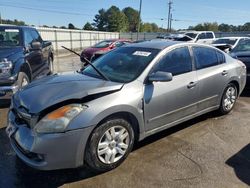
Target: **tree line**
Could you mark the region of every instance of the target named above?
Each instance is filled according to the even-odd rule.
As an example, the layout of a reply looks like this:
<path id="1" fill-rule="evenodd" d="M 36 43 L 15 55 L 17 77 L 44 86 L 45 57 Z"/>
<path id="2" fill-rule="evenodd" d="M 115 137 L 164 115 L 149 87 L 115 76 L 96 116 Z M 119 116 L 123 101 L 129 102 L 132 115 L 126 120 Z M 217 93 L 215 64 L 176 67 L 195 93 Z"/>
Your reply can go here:
<path id="1" fill-rule="evenodd" d="M 205 31 L 212 31 L 219 32 L 217 31 L 224 32 L 239 32 L 250 31 L 250 22 L 244 23 L 246 24 L 236 26 L 234 25 L 224 24 L 226 23 L 219 24 L 216 22 L 211 23 L 207 22 L 203 23 L 202 23 L 195 25 L 197 26 L 189 26 L 188 30 Z"/>

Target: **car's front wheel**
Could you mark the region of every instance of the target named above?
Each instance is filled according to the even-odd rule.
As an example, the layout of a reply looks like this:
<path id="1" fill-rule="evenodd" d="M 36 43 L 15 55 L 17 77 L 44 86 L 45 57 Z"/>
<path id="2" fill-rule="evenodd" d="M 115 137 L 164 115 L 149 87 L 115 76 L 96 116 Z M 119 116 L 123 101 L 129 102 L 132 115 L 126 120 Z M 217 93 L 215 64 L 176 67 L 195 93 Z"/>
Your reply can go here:
<path id="1" fill-rule="evenodd" d="M 132 149 L 134 142 L 134 132 L 132 127 L 130 123 L 123 119 L 117 118 L 119 119 L 112 119 L 107 121 L 96 128 L 93 132 L 90 138 L 86 149 L 85 160 L 89 166 L 95 170 L 100 171 L 108 171 L 113 169 L 120 165 L 126 158 Z"/>
<path id="2" fill-rule="evenodd" d="M 49 74 L 52 74 L 54 70 L 53 64 L 53 60 L 51 56 L 50 57 L 49 55 L 48 60 Z"/>
<path id="3" fill-rule="evenodd" d="M 231 83 L 229 84 L 228 85 L 224 91 L 221 101 L 221 104 L 219 110 L 220 114 L 225 115 L 223 114 L 228 114 L 233 108 L 236 102 L 238 94 L 237 88 L 235 84 Z"/>

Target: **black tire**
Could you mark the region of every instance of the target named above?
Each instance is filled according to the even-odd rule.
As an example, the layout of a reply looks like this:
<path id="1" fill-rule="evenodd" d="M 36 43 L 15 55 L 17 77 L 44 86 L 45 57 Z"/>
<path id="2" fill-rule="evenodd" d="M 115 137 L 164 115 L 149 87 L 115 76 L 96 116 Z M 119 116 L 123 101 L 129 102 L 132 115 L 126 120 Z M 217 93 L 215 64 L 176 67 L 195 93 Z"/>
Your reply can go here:
<path id="1" fill-rule="evenodd" d="M 49 74 L 48 72 L 49 75 L 53 73 L 54 69 L 53 71 L 53 60 L 51 56 L 50 57 L 49 55 L 48 60 Z"/>
<path id="2" fill-rule="evenodd" d="M 86 144 L 85 157 L 85 161 L 91 169 L 92 169 L 99 172 L 103 172 L 111 170 L 119 166 L 126 158 L 131 151 L 133 147 L 134 141 L 135 140 L 133 128 L 129 122 L 123 119 L 118 118 L 116 119 L 112 119 L 105 122 L 96 128 L 91 135 L 87 145 Z M 117 145 L 111 150 L 109 144 L 105 148 L 109 150 L 109 151 L 114 151 L 114 149 L 117 153 L 113 155 L 120 159 L 118 159 L 112 163 L 108 164 L 102 161 L 101 157 L 98 154 L 98 147 L 104 136 L 106 136 L 105 132 L 110 131 L 112 127 L 124 129 L 127 131 L 129 139 L 126 150 L 122 156 L 119 156 L 120 154 L 117 149 L 117 148 L 119 144 L 115 144 Z M 105 155 L 105 161 L 106 159 L 106 154 L 102 154 Z"/>
<path id="3" fill-rule="evenodd" d="M 30 79 L 26 73 L 24 72 L 19 72 L 18 77 L 17 84 L 19 88 L 21 88 L 25 86 L 26 85 L 26 81 L 28 85 L 30 83 Z"/>
<path id="4" fill-rule="evenodd" d="M 238 90 L 235 84 L 231 83 L 229 83 L 225 89 L 222 96 L 221 101 L 220 107 L 218 111 L 220 115 L 224 115 L 227 114 L 232 111 L 232 110 L 235 105 L 238 95 Z M 227 97 L 227 93 L 230 89 L 235 91 L 235 94 L 231 96 L 231 99 L 229 101 L 233 103 L 227 108 L 226 102 L 225 101 Z"/>

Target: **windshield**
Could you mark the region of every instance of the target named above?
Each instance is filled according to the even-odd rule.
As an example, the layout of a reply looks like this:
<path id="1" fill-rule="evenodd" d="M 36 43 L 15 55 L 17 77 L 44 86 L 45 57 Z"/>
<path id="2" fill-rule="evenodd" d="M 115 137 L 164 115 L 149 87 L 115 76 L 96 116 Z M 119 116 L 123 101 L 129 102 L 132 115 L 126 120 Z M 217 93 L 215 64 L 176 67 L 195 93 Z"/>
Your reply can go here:
<path id="1" fill-rule="evenodd" d="M 138 77 L 152 60 L 153 60 L 160 50 L 156 49 L 145 48 L 131 47 L 121 47 L 106 54 L 97 59 L 92 64 L 110 80 L 116 82 L 126 83 L 132 81 Z M 90 66 L 88 66 L 81 72 L 84 74 L 92 77 L 101 78 L 99 74 Z"/>
<path id="2" fill-rule="evenodd" d="M 246 51 L 250 51 L 250 40 L 241 40 L 231 52 L 237 52 Z"/>
<path id="3" fill-rule="evenodd" d="M 215 41 L 214 40 L 213 44 L 227 44 L 234 45 L 236 43 L 237 39 L 219 39 Z"/>
<path id="4" fill-rule="evenodd" d="M 19 29 L 12 29 L 0 28 L 0 47 L 11 47 L 20 46 L 21 44 L 20 37 L 21 35 Z"/>
<path id="5" fill-rule="evenodd" d="M 102 41 L 94 45 L 95 48 L 104 48 L 109 47 L 112 43 L 114 41 L 108 40 L 104 40 L 106 41 Z"/>
<path id="6" fill-rule="evenodd" d="M 198 33 L 186 33 L 184 34 L 194 39 L 196 38 L 197 34 Z"/>

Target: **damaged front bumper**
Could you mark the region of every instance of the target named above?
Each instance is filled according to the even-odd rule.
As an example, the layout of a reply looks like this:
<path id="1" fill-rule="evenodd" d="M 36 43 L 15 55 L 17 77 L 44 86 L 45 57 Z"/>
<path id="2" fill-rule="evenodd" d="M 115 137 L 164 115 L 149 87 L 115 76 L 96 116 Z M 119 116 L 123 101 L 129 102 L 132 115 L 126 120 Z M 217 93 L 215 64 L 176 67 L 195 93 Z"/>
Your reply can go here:
<path id="1" fill-rule="evenodd" d="M 50 170 L 71 168 L 75 168 L 83 165 L 85 147 L 87 143 L 88 138 L 91 132 L 91 127 L 69 131 L 63 133 L 47 134 L 38 134 L 35 132 L 27 125 L 16 121 L 16 114 L 11 110 L 8 115 L 8 125 L 5 132 L 9 135 L 11 145 L 18 157 L 28 165 L 34 168 L 42 170 Z"/>

